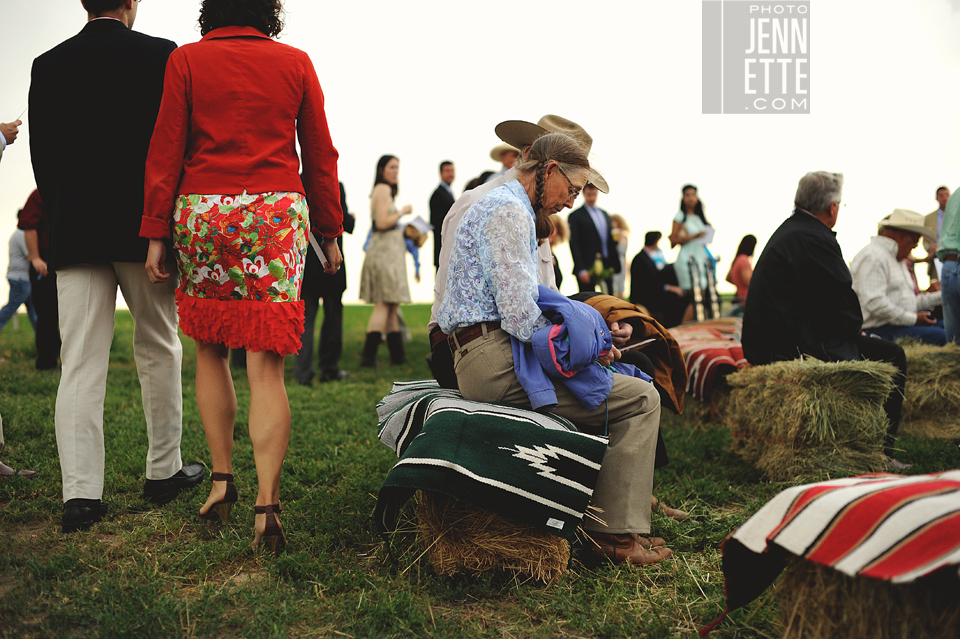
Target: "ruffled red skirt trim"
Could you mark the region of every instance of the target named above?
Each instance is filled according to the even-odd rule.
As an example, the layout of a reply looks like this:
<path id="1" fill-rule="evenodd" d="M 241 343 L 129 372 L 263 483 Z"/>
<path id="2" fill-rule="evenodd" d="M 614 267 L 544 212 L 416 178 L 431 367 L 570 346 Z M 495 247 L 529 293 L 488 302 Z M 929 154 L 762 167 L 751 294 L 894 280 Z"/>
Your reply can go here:
<path id="1" fill-rule="evenodd" d="M 223 344 L 232 349 L 241 348 L 254 352 L 267 351 L 275 352 L 283 356 L 299 352 L 304 325 L 304 305 L 302 301 L 290 302 L 261 302 L 246 300 L 231 300 L 201 299 L 184 294 L 178 288 L 176 295 L 180 326 L 184 333 L 195 340 L 215 344 Z"/>

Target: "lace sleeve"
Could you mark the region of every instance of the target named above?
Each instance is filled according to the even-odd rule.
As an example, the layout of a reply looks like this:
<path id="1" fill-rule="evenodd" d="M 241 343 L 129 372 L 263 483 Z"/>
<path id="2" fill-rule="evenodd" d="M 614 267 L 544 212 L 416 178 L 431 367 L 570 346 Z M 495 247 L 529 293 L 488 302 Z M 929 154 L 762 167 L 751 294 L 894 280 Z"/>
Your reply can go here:
<path id="1" fill-rule="evenodd" d="M 524 342 L 530 342 L 535 331 L 551 324 L 542 315 L 537 304 L 538 294 L 537 250 L 533 220 L 529 212 L 519 206 L 509 203 L 499 207 L 491 213 L 483 230 L 484 238 L 483 247 L 480 255 L 484 277 L 493 292 L 501 319 L 502 328 L 513 336 Z"/>

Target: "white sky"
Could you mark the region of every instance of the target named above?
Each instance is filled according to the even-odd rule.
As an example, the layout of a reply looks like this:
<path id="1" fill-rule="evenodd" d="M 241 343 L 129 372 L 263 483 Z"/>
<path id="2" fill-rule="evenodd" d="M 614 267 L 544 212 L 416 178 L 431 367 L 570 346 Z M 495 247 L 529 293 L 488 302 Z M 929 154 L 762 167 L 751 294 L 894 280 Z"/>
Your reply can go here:
<path id="1" fill-rule="evenodd" d="M 641 248 L 643 232 L 656 228 L 667 234 L 685 182 L 698 184 L 708 218 L 718 231 L 712 250 L 721 257 L 721 280 L 743 234 L 754 233 L 762 244 L 790 212 L 798 179 L 809 170 L 843 171 L 847 180 L 837 233 L 848 262 L 876 231 L 875 222 L 898 206 L 926 213 L 935 209 L 936 186 L 960 187 L 958 99 L 960 0 L 813 0 L 810 15 L 810 115 L 701 115 L 701 1 L 598 0 L 592 4 L 522 0 L 497 5 L 419 0 L 412 2 L 286 0 L 287 27 L 280 40 L 310 53 L 325 93 L 327 113 L 351 210 L 358 218 L 357 232 L 344 240 L 349 279 L 345 302 L 356 301 L 363 256 L 361 246 L 369 225 L 369 193 L 378 156 L 388 152 L 401 158 L 399 206 L 410 202 L 415 212 L 429 218 L 428 200 L 438 181 L 437 164 L 445 158 L 457 163 L 456 193 L 479 172 L 496 168 L 488 152 L 498 141 L 492 128 L 504 119 L 536 120 L 551 112 L 579 122 L 594 138 L 593 159 L 608 179 L 612 193 L 600 197 L 598 205 L 625 216 L 633 229 L 629 258 Z M 32 59 L 81 30 L 87 18 L 78 0 L 5 3 L 0 58 L 4 70 L 0 101 L 0 121 L 11 121 L 26 107 Z M 19 140 L 5 151 L 0 168 L 0 247 L 15 227 L 15 214 L 35 186 L 29 156 L 30 121 L 26 117 Z M 144 0 L 134 29 L 182 44 L 198 40 L 198 0 Z M 411 288 L 414 301 L 432 300 L 432 245 L 428 242 L 421 251 L 423 282 Z M 111 124 L 107 117 L 76 133 L 76 143 L 92 145 Z M 565 276 L 563 292 L 576 292 L 568 246 L 557 250 Z M 0 248 L 0 272 L 5 273 L 8 254 Z M 6 300 L 7 282 L 1 278 L 0 305 Z"/>

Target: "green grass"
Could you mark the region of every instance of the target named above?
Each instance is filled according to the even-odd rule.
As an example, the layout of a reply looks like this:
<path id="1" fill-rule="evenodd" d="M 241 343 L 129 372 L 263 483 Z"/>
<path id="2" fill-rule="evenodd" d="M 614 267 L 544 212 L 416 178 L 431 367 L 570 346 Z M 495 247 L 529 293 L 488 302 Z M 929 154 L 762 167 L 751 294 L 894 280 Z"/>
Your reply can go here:
<path id="1" fill-rule="evenodd" d="M 375 405 L 395 380 L 430 377 L 423 356 L 429 351 L 425 328 L 414 328 L 406 366 L 389 367 L 383 347 L 377 371 L 357 368 L 369 307 L 346 307 L 344 368 L 352 375 L 346 382 L 300 387 L 292 381 L 292 357 L 286 363 L 294 430 L 283 476 L 284 524 L 290 546 L 278 559 L 251 551 L 255 470 L 246 425 L 249 390 L 243 372 L 235 373 L 240 408 L 234 453 L 240 502 L 226 527 L 202 522 L 195 516 L 207 493 L 206 485 L 161 508 L 149 508 L 140 500 L 146 439 L 132 347 L 132 322 L 127 312 L 118 313 L 104 416 L 107 456 L 105 496 L 111 514 L 87 533 L 60 534 L 61 489 L 53 416 L 59 373 L 34 371 L 33 335 L 27 320 L 0 331 L 0 406 L 8 444 L 2 460 L 13 467 L 40 470 L 39 480 L 0 480 L 0 636 L 5 637 L 653 637 L 689 636 L 718 615 L 724 606 L 720 550 L 721 540 L 785 485 L 768 483 L 730 452 L 727 433 L 705 430 L 667 413 L 662 424 L 672 464 L 656 473 L 656 494 L 670 505 L 693 510 L 694 520 L 680 523 L 654 515 L 655 534 L 667 538 L 676 559 L 648 568 L 620 567 L 588 571 L 578 564 L 558 585 L 547 588 L 497 577 L 438 579 L 412 546 L 410 534 L 397 536 L 398 565 L 391 562 L 371 523 L 376 492 L 396 458 L 377 441 Z M 210 462 L 194 398 L 195 347 L 184 337 L 184 460 Z M 768 591 L 761 600 L 730 616 L 713 637 L 777 637 L 776 605 Z M 960 467 L 955 444 L 901 439 L 901 460 L 915 463 L 915 473 Z M 412 328 L 425 326 L 430 309 L 414 305 L 403 309 Z"/>

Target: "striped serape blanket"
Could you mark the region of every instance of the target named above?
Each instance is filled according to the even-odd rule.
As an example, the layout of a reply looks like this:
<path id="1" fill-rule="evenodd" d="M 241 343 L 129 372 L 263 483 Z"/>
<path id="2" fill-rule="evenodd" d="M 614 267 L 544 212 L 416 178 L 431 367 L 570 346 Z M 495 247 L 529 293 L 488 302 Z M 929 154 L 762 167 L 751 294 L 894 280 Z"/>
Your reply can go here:
<path id="1" fill-rule="evenodd" d="M 686 364 L 687 380 L 686 391 L 698 400 L 707 403 L 711 400 L 715 378 L 718 372 L 725 374 L 748 365 L 743 355 L 741 336 L 742 320 L 738 318 L 725 318 L 680 325 L 669 330 L 678 342 Z"/>
<path id="2" fill-rule="evenodd" d="M 380 532 L 396 529 L 400 508 L 419 489 L 446 495 L 570 540 L 582 521 L 594 489 L 608 440 L 578 432 L 568 420 L 515 407 L 463 400 L 458 391 L 441 389 L 433 380 L 398 382 L 378 406 L 380 440 L 398 454 L 399 461 L 388 474 L 379 492 L 374 518 Z"/>
<path id="3" fill-rule="evenodd" d="M 835 569 L 848 576 L 878 579 L 894 583 L 909 583 L 941 570 L 957 573 L 960 562 L 960 469 L 947 472 L 906 477 L 886 474 L 873 474 L 793 487 L 780 493 L 723 542 L 723 558 L 727 604 L 722 616 L 700 632 L 703 637 L 731 611 L 752 601 L 775 581 L 790 554 Z"/>

